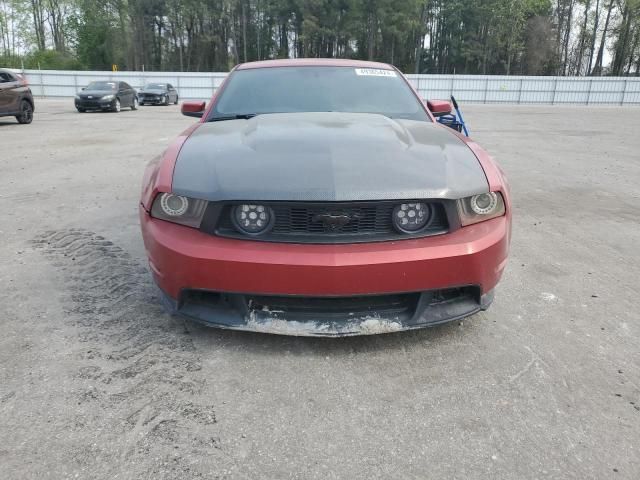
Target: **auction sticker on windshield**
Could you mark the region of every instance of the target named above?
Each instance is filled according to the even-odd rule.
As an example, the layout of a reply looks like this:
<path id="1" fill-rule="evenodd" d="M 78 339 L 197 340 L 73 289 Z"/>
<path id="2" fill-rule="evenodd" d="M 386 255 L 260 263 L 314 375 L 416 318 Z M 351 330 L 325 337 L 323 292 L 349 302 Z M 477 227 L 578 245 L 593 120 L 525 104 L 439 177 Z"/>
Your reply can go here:
<path id="1" fill-rule="evenodd" d="M 368 68 L 356 68 L 355 71 L 357 75 L 364 76 L 371 76 L 392 77 L 397 77 L 396 72 L 391 70 L 378 69 Z"/>

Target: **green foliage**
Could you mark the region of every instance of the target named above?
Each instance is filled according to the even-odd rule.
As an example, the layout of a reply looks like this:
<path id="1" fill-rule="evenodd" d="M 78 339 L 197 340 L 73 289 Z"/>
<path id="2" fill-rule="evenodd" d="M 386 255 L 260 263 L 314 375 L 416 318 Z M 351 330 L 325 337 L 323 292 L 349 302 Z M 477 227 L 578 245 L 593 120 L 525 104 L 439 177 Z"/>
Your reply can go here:
<path id="1" fill-rule="evenodd" d="M 0 65 L 4 68 L 22 68 L 22 57 L 3 54 L 0 57 Z"/>
<path id="2" fill-rule="evenodd" d="M 42 51 L 36 51 L 26 56 L 25 61 L 25 68 L 37 68 L 37 66 L 42 69 L 69 70 L 78 70 L 83 69 L 83 64 L 75 57 L 68 53 L 63 53 L 52 50 L 46 50 Z"/>
<path id="3" fill-rule="evenodd" d="M 4 67 L 13 68 L 59 70 L 80 70 L 84 69 L 83 63 L 71 54 L 58 52 L 54 50 L 44 50 L 42 51 L 35 51 L 23 56 L 12 56 L 0 55 L 0 66 Z"/>
<path id="4" fill-rule="evenodd" d="M 122 38 L 118 29 L 117 17 L 115 15 L 109 3 L 97 4 L 92 1 L 83 1 L 79 6 L 79 12 L 71 18 L 69 22 L 75 33 L 76 39 L 75 52 L 79 61 L 89 69 L 111 69 L 111 64 L 121 64 L 124 52 Z"/>
<path id="5" fill-rule="evenodd" d="M 586 0 L 0 0 L 0 56 L 4 64 L 39 65 L 44 68 L 110 69 L 113 63 L 123 70 L 225 71 L 240 62 L 274 58 L 301 57 L 326 57 L 371 59 L 395 64 L 405 72 L 432 73 L 542 74 L 585 72 L 593 61 L 595 39 L 603 33 L 615 39 L 604 43 L 614 47 L 614 71 L 622 73 L 640 69 L 640 0 L 600 0 Z M 613 10 L 612 25 L 603 29 L 602 24 L 608 8 Z M 18 52 L 33 51 L 22 59 Z M 594 25 L 597 14 L 601 25 Z"/>

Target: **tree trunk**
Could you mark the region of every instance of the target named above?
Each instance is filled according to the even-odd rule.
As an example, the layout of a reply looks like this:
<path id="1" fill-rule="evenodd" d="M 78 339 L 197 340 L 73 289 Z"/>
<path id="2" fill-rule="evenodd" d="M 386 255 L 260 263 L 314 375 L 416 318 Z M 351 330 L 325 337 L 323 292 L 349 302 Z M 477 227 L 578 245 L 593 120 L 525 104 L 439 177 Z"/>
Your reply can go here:
<path id="1" fill-rule="evenodd" d="M 45 34 L 44 25 L 43 8 L 41 0 L 31 0 L 32 12 L 34 23 L 34 29 L 36 37 L 36 45 L 39 50 L 45 50 Z"/>
<path id="2" fill-rule="evenodd" d="M 256 5 L 257 25 L 256 23 L 257 43 L 257 60 L 261 60 L 261 45 L 262 15 L 260 9 L 260 0 L 257 0 Z"/>
<path id="3" fill-rule="evenodd" d="M 282 58 L 289 58 L 288 31 L 288 21 L 286 18 L 281 25 L 280 35 L 279 56 Z"/>
<path id="4" fill-rule="evenodd" d="M 60 6 L 57 0 L 48 0 L 47 5 L 47 21 L 49 25 L 54 46 L 54 49 L 59 52 L 65 52 L 65 37 L 63 27 L 61 23 L 63 22 L 63 14 Z"/>
<path id="5" fill-rule="evenodd" d="M 588 15 L 591 3 L 591 0 L 586 0 L 585 7 L 584 15 L 584 19 L 580 36 L 580 41 L 579 45 L 577 62 L 576 71 L 576 75 L 580 75 L 581 73 L 585 44 L 587 33 Z"/>
<path id="6" fill-rule="evenodd" d="M 593 32 L 591 38 L 591 43 L 589 53 L 589 58 L 588 67 L 586 73 L 588 76 L 591 72 L 593 60 L 593 56 L 595 51 L 595 46 L 597 34 L 597 30 L 599 25 L 600 11 L 600 0 L 596 0 L 596 11 Z"/>
<path id="7" fill-rule="evenodd" d="M 246 6 L 246 2 L 243 1 L 242 6 L 242 25 L 243 47 L 243 61 L 247 63 L 247 29 Z"/>
<path id="8" fill-rule="evenodd" d="M 368 23 L 368 57 L 367 55 L 368 60 L 373 60 L 374 58 L 375 36 L 377 32 L 375 32 L 375 20 L 373 12 L 369 12 Z"/>
<path id="9" fill-rule="evenodd" d="M 415 48 L 416 51 L 415 56 L 415 64 L 414 73 L 419 75 L 424 39 L 424 33 L 425 25 L 428 9 L 429 2 L 425 1 L 422 7 L 421 13 L 420 24 L 417 29 L 416 47 Z"/>
<path id="10" fill-rule="evenodd" d="M 623 11 L 622 26 L 622 34 L 618 36 L 614 57 L 612 69 L 612 74 L 619 77 L 622 73 L 626 58 L 627 47 L 629 42 L 629 35 L 631 24 L 628 0 Z"/>
<path id="11" fill-rule="evenodd" d="M 637 50 L 638 46 L 640 43 L 640 31 L 638 31 L 637 33 L 636 31 L 635 39 L 628 58 L 628 62 L 625 70 L 625 74 L 629 75 L 631 73 L 631 69 L 633 64 L 633 53 Z"/>
<path id="12" fill-rule="evenodd" d="M 591 73 L 592 76 L 597 73 L 600 77 L 602 74 L 602 65 L 604 49 L 606 41 L 606 36 L 613 7 L 614 0 L 610 0 L 602 36 L 595 65 Z"/>
<path id="13" fill-rule="evenodd" d="M 563 63 L 562 74 L 565 75 L 567 74 L 568 60 L 568 47 L 571 34 L 572 24 L 572 16 L 573 12 L 574 0 L 570 0 L 569 7 L 568 16 L 566 24 L 566 28 L 565 32 L 563 50 Z"/>
<path id="14" fill-rule="evenodd" d="M 230 19 L 230 23 L 232 42 L 232 52 L 236 66 L 239 62 L 240 64 L 238 49 L 238 39 L 236 34 L 236 30 L 235 19 L 232 13 Z"/>
<path id="15" fill-rule="evenodd" d="M 559 62 L 563 61 L 562 60 L 562 52 L 561 48 L 563 41 L 563 30 L 565 18 L 564 7 L 564 0 L 562 2 L 558 0 L 557 5 L 557 9 L 558 23 L 556 32 L 556 36 L 555 45 L 557 49 L 558 53 L 557 52 Z M 560 65 L 557 65 L 556 68 L 558 71 Z"/>
<path id="16" fill-rule="evenodd" d="M 136 65 L 136 57 L 134 51 L 133 53 L 129 47 L 131 42 L 129 36 L 127 32 L 126 21 L 127 23 L 126 13 L 124 5 L 121 2 L 118 6 L 119 25 L 122 38 L 123 42 L 124 49 L 127 55 L 126 60 L 127 58 L 128 67 L 134 69 L 134 70 L 139 68 L 139 65 Z"/>

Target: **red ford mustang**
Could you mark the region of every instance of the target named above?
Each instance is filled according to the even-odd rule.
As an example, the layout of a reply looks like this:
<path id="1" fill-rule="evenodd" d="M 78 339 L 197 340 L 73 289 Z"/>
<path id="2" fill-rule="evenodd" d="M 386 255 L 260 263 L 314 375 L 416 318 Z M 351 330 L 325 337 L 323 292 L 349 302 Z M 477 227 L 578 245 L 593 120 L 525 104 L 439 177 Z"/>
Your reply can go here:
<path id="1" fill-rule="evenodd" d="M 154 280 L 161 289 L 164 303 L 171 311 L 212 326 L 286 334 L 330 336 L 380 333 L 424 327 L 466 317 L 489 307 L 507 260 L 510 237 L 511 211 L 508 188 L 502 172 L 484 150 L 468 138 L 434 120 L 451 110 L 448 102 L 423 102 L 400 72 L 387 64 L 338 60 L 282 60 L 241 64 L 233 70 L 206 108 L 204 102 L 186 102 L 182 113 L 202 119 L 182 134 L 146 170 L 140 207 L 142 232 Z"/>

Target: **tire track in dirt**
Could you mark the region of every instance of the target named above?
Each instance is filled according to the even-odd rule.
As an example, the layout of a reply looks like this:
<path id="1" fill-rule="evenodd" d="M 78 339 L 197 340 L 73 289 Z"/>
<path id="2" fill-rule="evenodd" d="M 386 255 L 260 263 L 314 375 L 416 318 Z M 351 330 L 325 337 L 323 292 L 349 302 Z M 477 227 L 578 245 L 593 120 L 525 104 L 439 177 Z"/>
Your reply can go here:
<path id="1" fill-rule="evenodd" d="M 78 355 L 84 365 L 74 374 L 78 388 L 75 400 L 81 411 L 88 412 L 79 428 L 88 430 L 100 423 L 101 433 L 111 438 L 109 451 L 95 452 L 95 445 L 75 454 L 73 460 L 81 465 L 92 463 L 96 455 L 112 457 L 113 471 L 104 473 L 105 477 L 118 473 L 128 478 L 198 478 L 204 475 L 196 466 L 199 455 L 212 456 L 220 447 L 216 426 L 216 412 L 212 405 L 197 400 L 205 385 L 201 362 L 190 337 L 186 334 L 183 323 L 166 315 L 160 306 L 147 269 L 122 249 L 100 235 L 80 228 L 45 232 L 32 241 L 34 247 L 42 252 L 60 274 L 64 283 L 64 301 L 66 317 L 78 331 L 80 346 Z"/>

